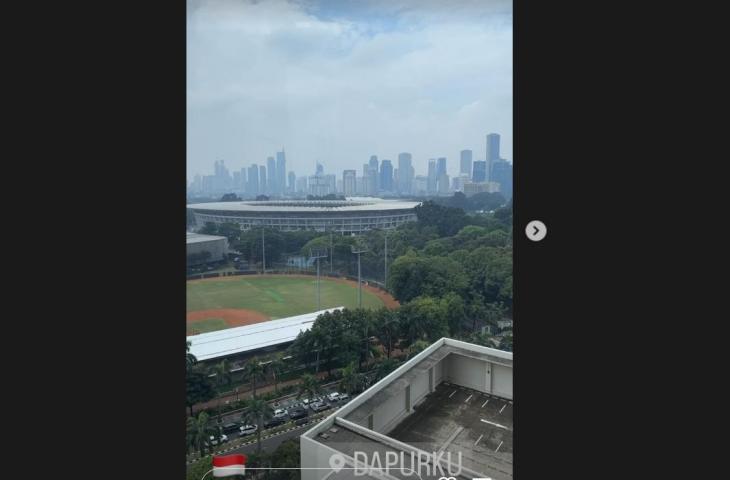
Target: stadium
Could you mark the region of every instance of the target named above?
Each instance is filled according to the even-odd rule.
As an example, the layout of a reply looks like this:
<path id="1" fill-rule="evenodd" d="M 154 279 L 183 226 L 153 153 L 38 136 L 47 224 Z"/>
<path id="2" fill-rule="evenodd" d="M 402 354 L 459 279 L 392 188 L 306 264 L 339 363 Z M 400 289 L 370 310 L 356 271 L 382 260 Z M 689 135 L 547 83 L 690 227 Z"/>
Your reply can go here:
<path id="1" fill-rule="evenodd" d="M 201 228 L 208 222 L 217 223 L 238 223 L 243 231 L 263 227 L 284 231 L 308 230 L 337 232 L 343 234 L 354 234 L 373 229 L 394 229 L 404 223 L 416 220 L 415 207 L 421 203 L 395 200 L 386 200 L 375 198 L 355 198 L 344 200 L 304 200 L 221 202 L 188 205 L 188 209 L 192 211 L 196 227 Z"/>

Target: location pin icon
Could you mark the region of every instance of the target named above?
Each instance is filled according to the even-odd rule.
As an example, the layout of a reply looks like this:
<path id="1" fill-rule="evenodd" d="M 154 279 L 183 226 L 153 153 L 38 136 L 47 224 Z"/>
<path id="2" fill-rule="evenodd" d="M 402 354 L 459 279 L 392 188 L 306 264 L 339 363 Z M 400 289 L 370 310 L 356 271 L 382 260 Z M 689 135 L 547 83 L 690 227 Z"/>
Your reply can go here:
<path id="1" fill-rule="evenodd" d="M 330 467 L 337 473 L 345 466 L 345 461 L 344 457 L 340 454 L 334 454 L 330 456 L 329 463 Z"/>

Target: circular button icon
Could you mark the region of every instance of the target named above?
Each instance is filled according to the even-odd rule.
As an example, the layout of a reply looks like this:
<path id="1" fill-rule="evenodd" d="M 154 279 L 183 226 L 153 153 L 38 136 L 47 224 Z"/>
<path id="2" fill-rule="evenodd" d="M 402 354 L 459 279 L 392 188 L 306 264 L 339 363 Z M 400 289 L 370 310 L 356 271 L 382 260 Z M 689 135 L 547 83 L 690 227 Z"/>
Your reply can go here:
<path id="1" fill-rule="evenodd" d="M 528 238 L 531 240 L 536 242 L 544 239 L 547 233 L 547 229 L 544 223 L 538 220 L 533 220 L 527 224 L 525 231 Z"/>

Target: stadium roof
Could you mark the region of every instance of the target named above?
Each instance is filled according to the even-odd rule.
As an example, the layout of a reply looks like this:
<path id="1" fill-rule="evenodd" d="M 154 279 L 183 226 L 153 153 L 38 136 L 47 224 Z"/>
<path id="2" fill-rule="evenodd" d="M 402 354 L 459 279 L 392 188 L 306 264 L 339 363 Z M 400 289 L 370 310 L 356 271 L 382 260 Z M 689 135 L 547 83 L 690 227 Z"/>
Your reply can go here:
<path id="1" fill-rule="evenodd" d="M 421 203 L 396 200 L 387 200 L 375 198 L 349 198 L 345 200 L 301 200 L 267 201 L 219 202 L 188 204 L 187 208 L 198 210 L 249 212 L 332 212 L 385 211 L 392 210 L 413 209 Z"/>
<path id="2" fill-rule="evenodd" d="M 226 239 L 226 237 L 209 235 L 194 233 L 186 232 L 186 244 L 199 243 L 213 241 L 217 240 Z"/>
<path id="3" fill-rule="evenodd" d="M 326 312 L 334 312 L 345 307 L 336 307 L 306 314 L 287 318 L 262 322 L 251 325 L 220 330 L 196 335 L 188 336 L 187 340 L 191 341 L 190 352 L 200 361 L 210 360 L 235 354 L 252 351 L 271 346 L 287 343 L 294 341 L 300 332 L 309 330 L 317 317 Z"/>

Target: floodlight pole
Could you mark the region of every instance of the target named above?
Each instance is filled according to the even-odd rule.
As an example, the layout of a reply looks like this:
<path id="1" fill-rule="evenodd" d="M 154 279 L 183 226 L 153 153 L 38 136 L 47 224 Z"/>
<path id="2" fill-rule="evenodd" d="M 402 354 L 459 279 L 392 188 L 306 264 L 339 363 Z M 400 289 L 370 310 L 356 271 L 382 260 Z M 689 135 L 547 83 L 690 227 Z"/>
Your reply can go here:
<path id="1" fill-rule="evenodd" d="M 367 252 L 367 248 L 364 246 L 360 246 L 356 248 L 354 245 L 351 248 L 352 253 L 357 254 L 358 262 L 358 307 L 361 308 L 362 306 L 362 291 L 361 284 L 362 286 L 361 277 L 361 253 Z"/>
<path id="2" fill-rule="evenodd" d="M 326 258 L 327 254 L 326 249 L 323 253 L 321 250 L 316 250 L 314 251 L 310 250 L 310 258 L 315 258 L 317 263 L 317 311 L 321 310 L 320 275 L 320 258 Z"/>
<path id="3" fill-rule="evenodd" d="M 388 250 L 387 233 L 387 229 L 385 232 L 385 236 L 384 257 L 385 257 L 384 264 L 385 262 L 384 268 L 385 266 L 384 273 L 384 287 L 387 291 L 388 266 Z"/>
<path id="4" fill-rule="evenodd" d="M 331 231 L 330 234 L 330 274 L 334 273 L 333 272 L 333 250 L 334 252 L 333 243 L 333 231 Z"/>
<path id="5" fill-rule="evenodd" d="M 266 267 L 265 262 L 265 230 L 262 224 L 262 262 L 263 274 L 265 274 Z"/>
<path id="6" fill-rule="evenodd" d="M 321 258 L 317 257 L 317 311 L 321 311 L 321 301 L 320 282 L 320 259 Z"/>

